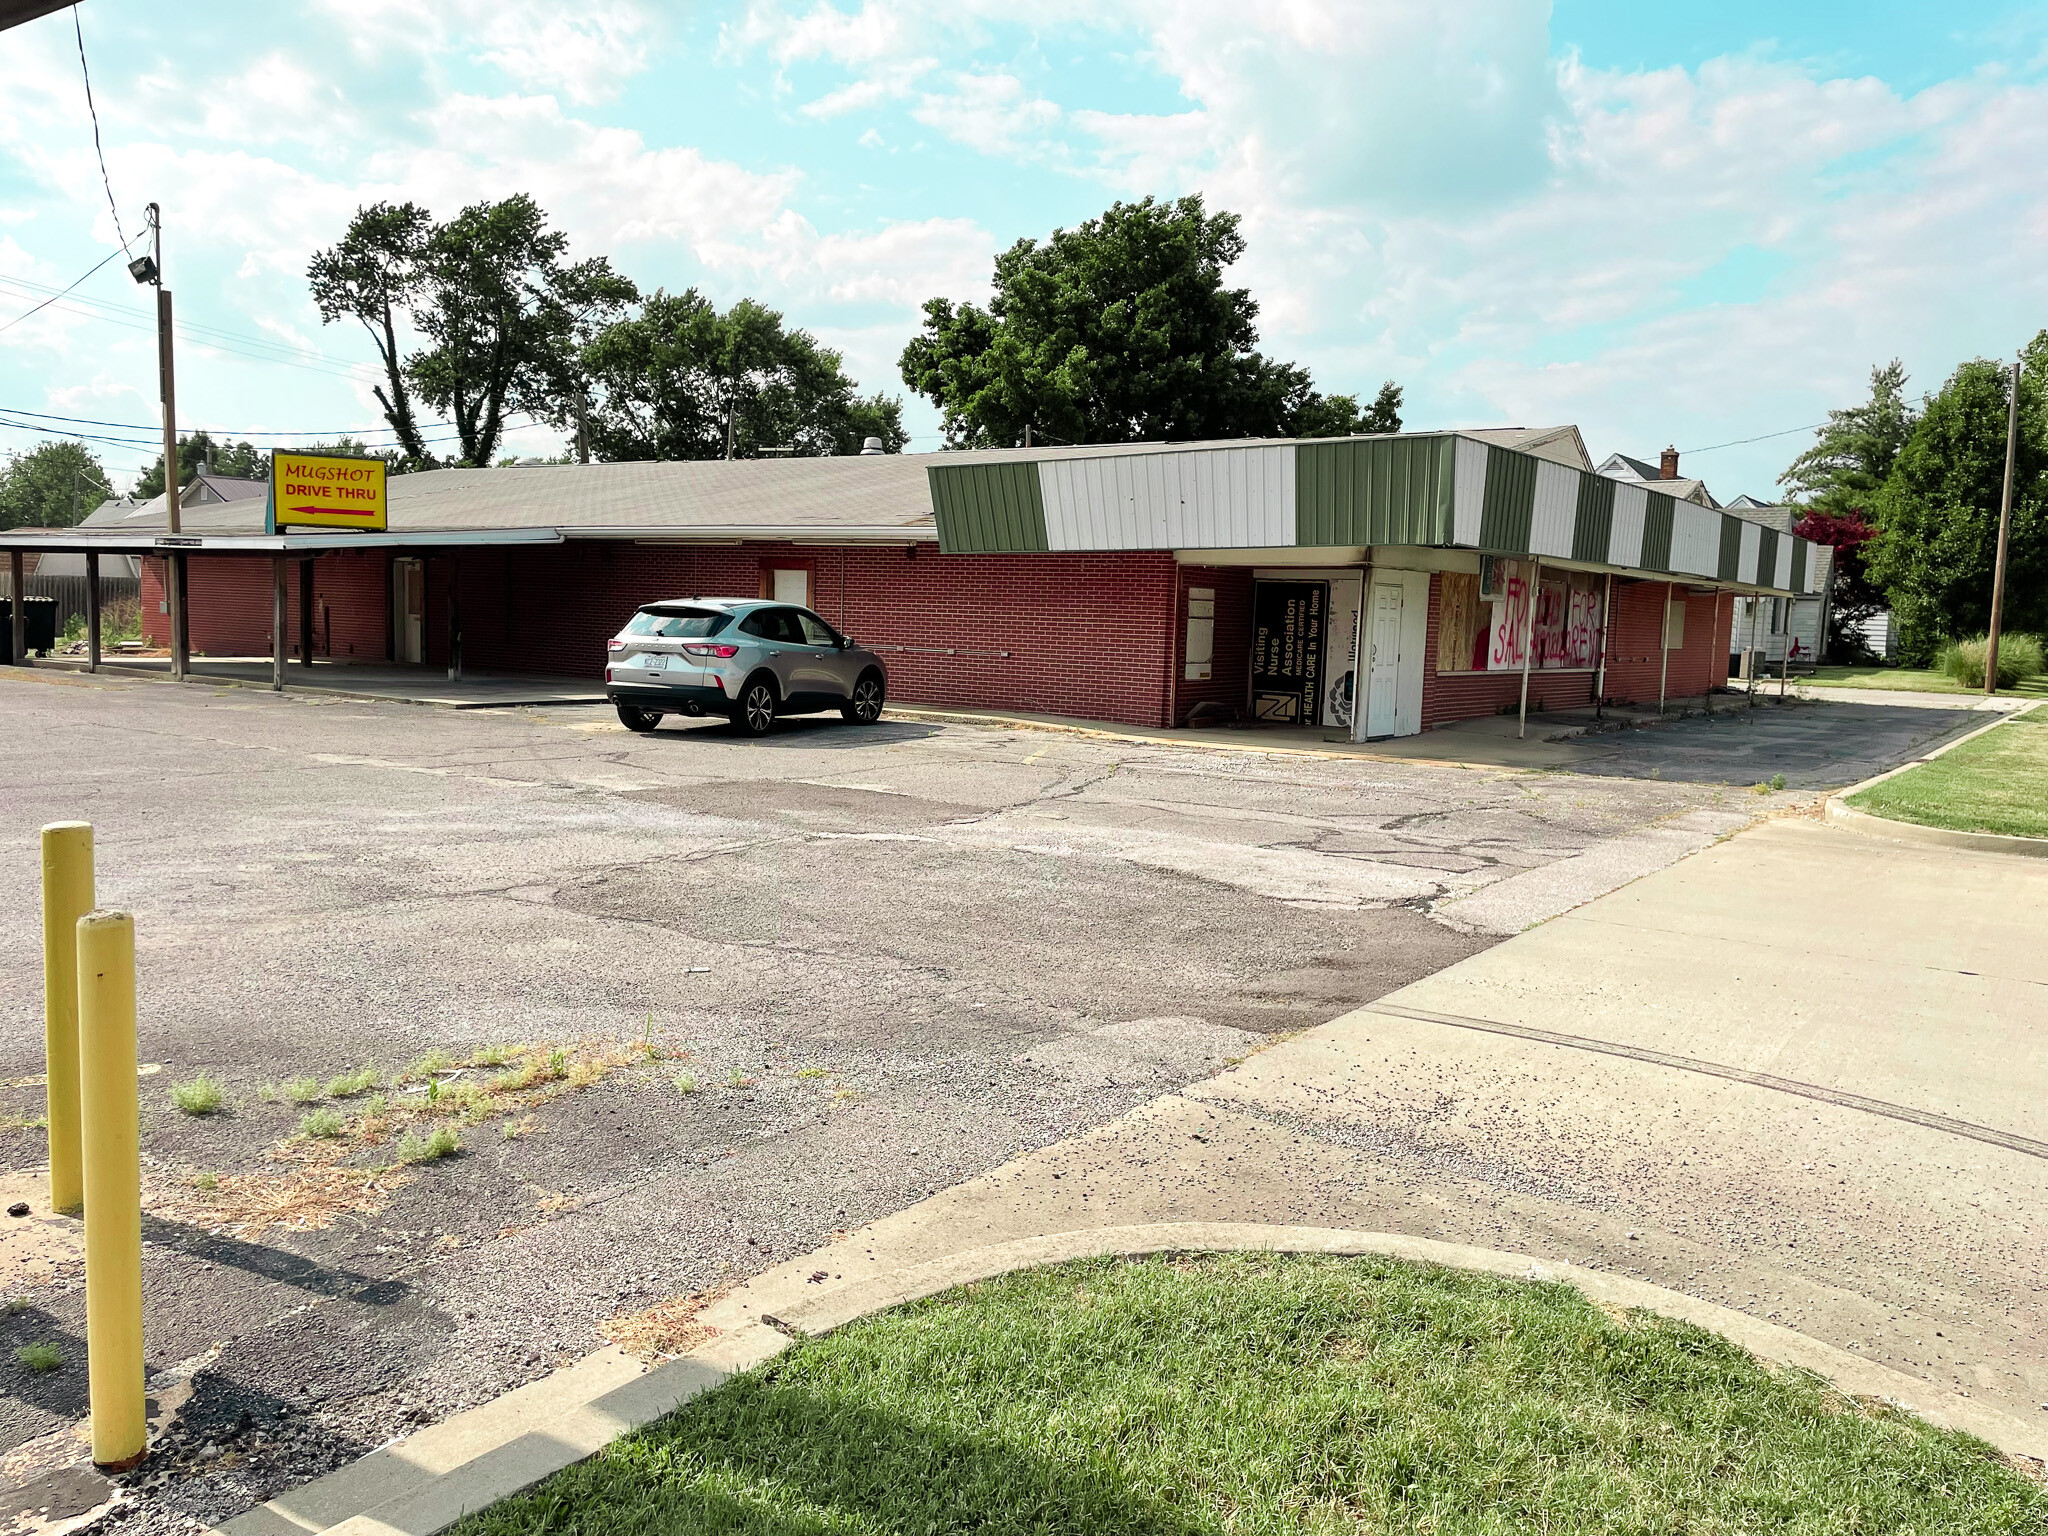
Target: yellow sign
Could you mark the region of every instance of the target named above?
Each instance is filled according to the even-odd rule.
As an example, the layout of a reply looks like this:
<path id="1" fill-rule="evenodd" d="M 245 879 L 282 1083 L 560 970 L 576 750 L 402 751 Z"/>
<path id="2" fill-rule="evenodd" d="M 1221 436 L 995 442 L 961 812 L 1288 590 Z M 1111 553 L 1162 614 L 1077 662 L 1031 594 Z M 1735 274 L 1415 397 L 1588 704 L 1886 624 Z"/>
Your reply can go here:
<path id="1" fill-rule="evenodd" d="M 388 524 L 386 465 L 382 459 L 273 450 L 271 457 L 268 530 L 273 533 L 292 526 L 386 531 Z"/>

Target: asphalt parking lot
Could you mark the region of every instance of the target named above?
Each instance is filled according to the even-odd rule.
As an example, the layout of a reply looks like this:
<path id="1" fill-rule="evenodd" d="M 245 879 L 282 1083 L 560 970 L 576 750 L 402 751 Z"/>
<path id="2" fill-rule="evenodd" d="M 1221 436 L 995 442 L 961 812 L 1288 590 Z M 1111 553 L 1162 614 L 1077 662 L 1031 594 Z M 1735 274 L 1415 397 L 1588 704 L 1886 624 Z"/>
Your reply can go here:
<path id="1" fill-rule="evenodd" d="M 1816 793 L 1972 722 L 1941 711 L 1800 709 L 1742 724 L 1694 722 L 1587 743 L 1584 771 L 1539 773 L 1196 747 L 892 718 L 866 730 L 819 718 L 751 743 L 704 724 L 633 738 L 593 708 L 468 713 L 124 679 L 0 677 L 0 859 L 0 1155 L 18 1175 L 43 1162 L 36 832 L 47 821 L 95 823 L 102 903 L 134 910 L 139 934 L 150 1363 L 183 1405 L 180 1454 L 151 1474 L 156 1503 L 216 1521 L 389 1439 L 579 1357 L 656 1304 L 743 1277 L 1035 1147 L 1070 1136 L 1421 977 L 1766 814 L 1797 814 Z M 81 1278 L 74 1256 L 26 1267 L 0 1331 L 0 1442 L 13 1477 L 58 1458 L 84 1405 Z M 459 1155 L 387 1169 L 402 1125 L 455 1128 Z M 167 1087 L 203 1071 L 223 1084 L 225 1108 L 201 1118 L 171 1108 Z M 14 1365 L 13 1348 L 48 1339 L 66 1356 L 47 1376 Z M 327 1081 L 368 1064 L 378 1086 L 329 1095 Z M 299 1131 L 323 1107 L 341 1126 L 328 1138 Z"/>

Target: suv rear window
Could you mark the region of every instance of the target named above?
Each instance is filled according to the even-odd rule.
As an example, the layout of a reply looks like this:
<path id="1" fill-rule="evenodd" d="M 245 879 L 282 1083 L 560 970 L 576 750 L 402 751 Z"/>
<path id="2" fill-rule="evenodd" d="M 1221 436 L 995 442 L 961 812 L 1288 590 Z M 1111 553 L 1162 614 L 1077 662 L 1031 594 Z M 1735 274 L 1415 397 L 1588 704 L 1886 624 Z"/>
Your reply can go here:
<path id="1" fill-rule="evenodd" d="M 629 635 L 668 638 L 700 638 L 715 635 L 731 622 L 731 615 L 724 611 L 684 609 L 645 609 L 635 613 L 625 630 Z"/>

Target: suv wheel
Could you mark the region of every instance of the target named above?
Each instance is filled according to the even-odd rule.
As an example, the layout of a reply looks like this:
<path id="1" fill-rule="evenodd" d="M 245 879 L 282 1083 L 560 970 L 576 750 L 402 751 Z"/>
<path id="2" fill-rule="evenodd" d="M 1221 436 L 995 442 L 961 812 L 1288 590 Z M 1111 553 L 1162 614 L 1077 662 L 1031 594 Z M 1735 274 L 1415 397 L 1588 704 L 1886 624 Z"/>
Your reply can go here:
<path id="1" fill-rule="evenodd" d="M 865 725 L 874 724 L 879 718 L 884 708 L 885 694 L 883 681 L 876 673 L 869 672 L 862 675 L 856 684 L 849 702 L 841 707 L 842 716 L 847 722 Z"/>
<path id="2" fill-rule="evenodd" d="M 765 678 L 755 678 L 745 685 L 732 715 L 734 726 L 746 735 L 757 737 L 767 735 L 775 721 L 777 701 L 774 687 Z"/>
<path id="3" fill-rule="evenodd" d="M 658 712 L 636 708 L 622 704 L 617 707 L 618 719 L 626 728 L 637 733 L 651 732 L 658 726 L 661 716 Z"/>

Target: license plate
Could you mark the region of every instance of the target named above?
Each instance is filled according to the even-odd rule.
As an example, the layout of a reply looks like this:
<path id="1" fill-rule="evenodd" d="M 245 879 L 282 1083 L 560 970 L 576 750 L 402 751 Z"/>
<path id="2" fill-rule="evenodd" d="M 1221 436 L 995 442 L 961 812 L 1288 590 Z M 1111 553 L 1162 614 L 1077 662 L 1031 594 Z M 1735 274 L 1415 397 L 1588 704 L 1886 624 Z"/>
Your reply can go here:
<path id="1" fill-rule="evenodd" d="M 670 658 L 664 653 L 647 654 L 643 659 L 646 669 L 652 671 L 665 670 Z"/>

